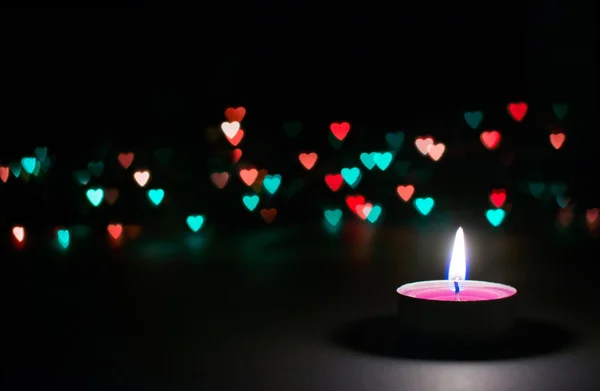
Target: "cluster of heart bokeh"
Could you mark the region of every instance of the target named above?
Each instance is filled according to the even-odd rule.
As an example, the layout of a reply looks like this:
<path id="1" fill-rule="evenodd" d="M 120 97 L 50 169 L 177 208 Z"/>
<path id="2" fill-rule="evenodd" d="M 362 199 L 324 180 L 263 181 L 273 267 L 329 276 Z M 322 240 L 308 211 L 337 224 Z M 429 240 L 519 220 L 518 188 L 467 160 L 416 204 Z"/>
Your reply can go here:
<path id="1" fill-rule="evenodd" d="M 281 175 L 252 167 L 244 166 L 234 175 L 226 171 L 210 173 L 210 179 L 216 188 L 221 190 L 225 188 L 233 176 L 238 176 L 240 181 L 249 188 L 249 192 L 242 195 L 241 202 L 250 213 L 258 212 L 265 223 L 271 224 L 276 221 L 278 210 L 274 208 L 261 208 L 261 194 L 272 196 L 278 192 L 283 179 Z M 5 184 L 11 175 L 26 181 L 31 177 L 47 171 L 51 164 L 46 148 L 36 148 L 33 155 L 0 167 L 0 180 Z M 220 127 L 221 134 L 231 145 L 232 164 L 238 164 L 243 153 L 239 146 L 246 134 L 241 126 L 247 109 L 239 107 L 225 109 L 225 120 Z M 384 171 L 390 166 L 404 142 L 405 136 L 403 132 L 389 132 L 385 137 L 389 150 L 384 152 L 361 153 L 359 159 L 366 170 L 376 169 Z M 345 198 L 347 210 L 370 225 L 379 222 L 383 209 L 381 205 L 367 199 L 363 196 L 354 194 Z M 343 167 L 339 172 L 328 173 L 324 177 L 324 186 L 337 193 L 344 185 L 355 190 L 363 176 L 362 167 Z M 399 183 L 395 190 L 399 199 L 406 203 L 411 202 L 418 213 L 427 217 L 435 207 L 435 198 L 427 195 L 416 196 L 415 185 L 408 183 Z M 491 189 L 489 193 L 490 207 L 482 215 L 494 227 L 501 226 L 508 212 L 503 208 L 507 199 L 506 189 Z M 151 186 L 151 170 L 136 170 L 130 175 L 139 187 L 146 188 L 148 200 L 153 207 L 160 207 L 165 196 L 165 189 Z M 422 156 L 436 162 L 443 158 L 446 148 L 445 144 L 431 136 L 418 136 L 414 141 L 414 146 Z M 119 197 L 119 190 L 92 186 L 84 191 L 86 199 L 94 208 L 104 203 L 113 205 Z M 560 209 L 558 221 L 561 226 L 569 226 L 573 218 L 573 208 L 565 188 L 552 189 Z M 108 239 L 117 243 L 127 236 L 137 237 L 140 228 L 131 229 L 116 222 L 107 226 Z M 323 223 L 328 232 L 336 232 L 342 224 L 343 210 L 337 208 L 323 210 Z M 92 176 L 100 176 L 104 165 L 93 162 L 88 165 L 88 170 L 75 171 L 75 180 L 84 187 L 88 184 Z M 490 150 L 498 149 L 503 135 L 497 130 L 490 129 L 481 131 L 480 140 L 484 147 Z M 514 121 L 521 122 L 528 113 L 528 105 L 524 102 L 512 102 L 507 105 L 507 113 Z M 330 124 L 330 137 L 342 143 L 351 130 L 351 125 L 347 122 Z M 298 155 L 298 163 L 309 172 L 318 164 L 319 156 L 315 151 L 304 151 Z M 59 248 L 69 248 L 72 232 L 66 226 L 55 230 L 55 241 Z M 586 227 L 593 232 L 600 224 L 600 208 L 588 208 L 585 214 Z M 185 224 L 194 233 L 201 232 L 206 220 L 205 215 L 195 214 L 186 217 Z M 480 111 L 464 112 L 464 121 L 474 130 L 478 129 L 485 114 Z M 566 136 L 561 130 L 549 134 L 549 146 L 557 151 L 565 144 Z M 19 248 L 26 243 L 26 226 L 12 226 L 13 241 Z M 135 152 L 123 151 L 116 158 L 124 170 L 130 169 L 135 159 Z M 567 104 L 553 104 L 554 113 L 560 121 L 568 114 Z M 539 198 L 545 190 L 544 183 L 531 183 L 528 188 L 533 196 Z"/>

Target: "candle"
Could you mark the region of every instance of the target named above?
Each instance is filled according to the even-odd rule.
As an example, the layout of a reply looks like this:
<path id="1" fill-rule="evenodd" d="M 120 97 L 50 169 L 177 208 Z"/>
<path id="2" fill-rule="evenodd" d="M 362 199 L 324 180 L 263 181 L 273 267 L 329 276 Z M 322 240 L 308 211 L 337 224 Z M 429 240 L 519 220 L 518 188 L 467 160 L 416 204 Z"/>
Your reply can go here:
<path id="1" fill-rule="evenodd" d="M 518 290 L 510 286 L 498 283 L 466 279 L 466 257 L 464 233 L 460 227 L 456 233 L 448 274 L 448 279 L 416 282 L 403 285 L 397 289 L 399 318 L 401 327 L 407 331 L 443 337 L 449 336 L 479 339 L 480 338 L 496 337 L 508 333 L 514 324 L 515 297 Z"/>

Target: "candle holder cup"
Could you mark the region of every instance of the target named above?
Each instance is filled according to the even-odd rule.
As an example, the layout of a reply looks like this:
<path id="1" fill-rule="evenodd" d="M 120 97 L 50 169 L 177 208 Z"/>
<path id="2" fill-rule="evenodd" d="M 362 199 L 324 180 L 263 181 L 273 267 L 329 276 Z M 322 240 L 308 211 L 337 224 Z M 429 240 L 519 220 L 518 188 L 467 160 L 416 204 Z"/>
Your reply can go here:
<path id="1" fill-rule="evenodd" d="M 456 301 L 427 299 L 411 296 L 409 284 L 398 289 L 398 318 L 399 328 L 401 332 L 414 335 L 439 344 L 494 343 L 502 340 L 508 337 L 515 326 L 516 304 L 517 297 L 514 288 L 502 286 L 514 290 L 512 294 L 492 299 Z M 469 283 L 478 284 L 477 280 Z"/>

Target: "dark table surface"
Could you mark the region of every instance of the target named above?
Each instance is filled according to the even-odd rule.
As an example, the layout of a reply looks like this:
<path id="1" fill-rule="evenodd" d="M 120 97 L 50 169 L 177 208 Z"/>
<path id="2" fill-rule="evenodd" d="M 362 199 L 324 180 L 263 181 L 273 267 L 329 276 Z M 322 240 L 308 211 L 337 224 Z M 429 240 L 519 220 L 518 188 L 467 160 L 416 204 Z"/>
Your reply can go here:
<path id="1" fill-rule="evenodd" d="M 292 229 L 272 228 L 226 237 L 191 235 L 143 237 L 121 249 L 110 249 L 103 243 L 62 254 L 48 250 L 14 252 L 4 261 L 3 352 L 8 363 L 3 389 L 8 390 L 270 390 L 444 390 L 592 390 L 600 388 L 600 318 L 591 280 L 595 266 L 585 262 L 596 255 L 595 247 L 559 246 L 556 241 L 486 230 L 466 229 L 470 265 L 468 278 L 507 283 L 519 289 L 518 334 L 500 347 L 446 351 L 431 350 L 423 341 L 403 341 L 394 324 L 396 286 L 409 281 L 444 278 L 454 233 L 452 229 L 419 230 L 349 224 L 336 236 L 325 236 L 318 227 Z"/>

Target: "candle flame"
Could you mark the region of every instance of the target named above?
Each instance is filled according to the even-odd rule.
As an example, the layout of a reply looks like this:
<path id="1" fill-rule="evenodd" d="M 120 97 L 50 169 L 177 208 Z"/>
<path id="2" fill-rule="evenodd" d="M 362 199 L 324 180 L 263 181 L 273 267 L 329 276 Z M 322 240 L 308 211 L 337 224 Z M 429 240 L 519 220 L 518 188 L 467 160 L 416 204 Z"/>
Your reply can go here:
<path id="1" fill-rule="evenodd" d="M 448 280 L 466 280 L 466 263 L 465 246 L 464 233 L 462 227 L 459 227 L 456 233 L 451 259 L 448 271 Z"/>

